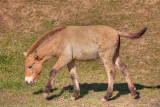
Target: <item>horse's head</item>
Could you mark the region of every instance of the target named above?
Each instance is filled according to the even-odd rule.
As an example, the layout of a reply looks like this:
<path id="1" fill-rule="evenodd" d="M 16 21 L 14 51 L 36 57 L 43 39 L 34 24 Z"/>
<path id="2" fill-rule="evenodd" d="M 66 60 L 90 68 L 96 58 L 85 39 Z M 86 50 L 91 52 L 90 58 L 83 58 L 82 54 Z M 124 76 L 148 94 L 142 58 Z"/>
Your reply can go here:
<path id="1" fill-rule="evenodd" d="M 31 54 L 27 56 L 27 53 L 26 52 L 22 53 L 26 56 L 25 67 L 25 81 L 27 85 L 33 85 L 36 81 L 38 78 L 40 74 L 42 69 L 42 65 L 41 61 L 38 60 L 38 55 L 37 57 L 36 53 Z"/>

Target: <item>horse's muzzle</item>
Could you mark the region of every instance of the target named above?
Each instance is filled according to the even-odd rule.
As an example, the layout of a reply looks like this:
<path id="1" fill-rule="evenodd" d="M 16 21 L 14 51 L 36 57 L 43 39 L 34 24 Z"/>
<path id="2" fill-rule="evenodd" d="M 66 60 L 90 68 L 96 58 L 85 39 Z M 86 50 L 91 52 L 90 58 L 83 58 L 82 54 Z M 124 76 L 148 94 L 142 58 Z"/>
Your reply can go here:
<path id="1" fill-rule="evenodd" d="M 32 86 L 34 83 L 33 78 L 31 77 L 26 77 L 25 79 L 25 83 L 28 85 Z"/>

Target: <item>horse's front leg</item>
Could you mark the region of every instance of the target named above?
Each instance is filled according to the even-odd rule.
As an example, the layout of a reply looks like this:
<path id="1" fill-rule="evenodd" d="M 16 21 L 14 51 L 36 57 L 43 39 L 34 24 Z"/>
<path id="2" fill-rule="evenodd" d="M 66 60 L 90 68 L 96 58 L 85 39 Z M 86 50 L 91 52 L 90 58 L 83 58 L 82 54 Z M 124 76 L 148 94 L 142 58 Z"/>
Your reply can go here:
<path id="1" fill-rule="evenodd" d="M 44 95 L 42 95 L 46 98 L 47 98 L 49 94 L 52 87 L 52 85 L 54 78 L 56 75 L 60 70 L 61 69 L 67 64 L 71 61 L 68 57 L 60 57 L 51 71 L 50 74 L 47 85 L 46 86 L 44 91 Z"/>

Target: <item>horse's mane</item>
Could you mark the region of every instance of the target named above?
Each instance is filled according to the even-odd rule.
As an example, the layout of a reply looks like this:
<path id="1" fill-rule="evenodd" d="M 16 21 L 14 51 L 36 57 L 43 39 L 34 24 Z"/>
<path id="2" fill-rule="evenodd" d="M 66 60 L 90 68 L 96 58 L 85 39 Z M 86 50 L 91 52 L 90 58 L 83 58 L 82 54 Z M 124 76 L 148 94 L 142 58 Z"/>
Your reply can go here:
<path id="1" fill-rule="evenodd" d="M 58 31 L 59 33 L 62 29 L 66 28 L 64 27 L 60 28 L 54 29 L 50 31 L 49 31 L 43 35 L 33 44 L 29 50 L 28 49 L 27 56 L 28 56 L 36 50 L 40 44 L 41 44 L 47 39 L 51 36 L 57 33 Z"/>

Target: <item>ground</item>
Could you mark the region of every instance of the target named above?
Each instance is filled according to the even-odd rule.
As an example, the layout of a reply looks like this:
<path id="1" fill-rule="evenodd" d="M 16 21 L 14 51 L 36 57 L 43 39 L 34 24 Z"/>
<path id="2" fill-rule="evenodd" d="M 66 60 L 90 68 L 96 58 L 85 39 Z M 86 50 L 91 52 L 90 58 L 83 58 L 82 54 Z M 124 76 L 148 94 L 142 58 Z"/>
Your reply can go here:
<path id="1" fill-rule="evenodd" d="M 0 0 L 0 106 L 137 106 L 160 106 L 160 36 L 159 28 L 160 26 L 160 1 L 158 0 L 106 0 L 40 0 Z M 25 58 L 22 53 L 23 51 L 27 51 L 32 44 L 43 34 L 48 31 L 57 27 L 67 26 L 70 25 L 106 25 L 121 31 L 130 32 L 136 32 L 146 26 L 148 30 L 142 38 L 136 40 L 132 40 L 121 38 L 121 43 L 120 56 L 123 61 L 127 65 L 132 79 L 137 89 L 138 94 L 140 95 L 140 99 L 132 99 L 129 93 L 125 79 L 117 69 L 113 96 L 109 102 L 101 102 L 100 100 L 105 94 L 108 84 L 106 72 L 100 59 L 88 62 L 76 62 L 81 91 L 77 101 L 72 101 L 70 100 L 73 90 L 72 82 L 70 78 L 69 73 L 66 67 L 56 76 L 50 96 L 48 100 L 43 98 L 43 91 L 48 79 L 50 70 L 57 60 L 56 58 L 53 59 L 45 63 L 40 77 L 36 84 L 32 87 L 25 85 L 24 78 L 24 66 Z"/>

